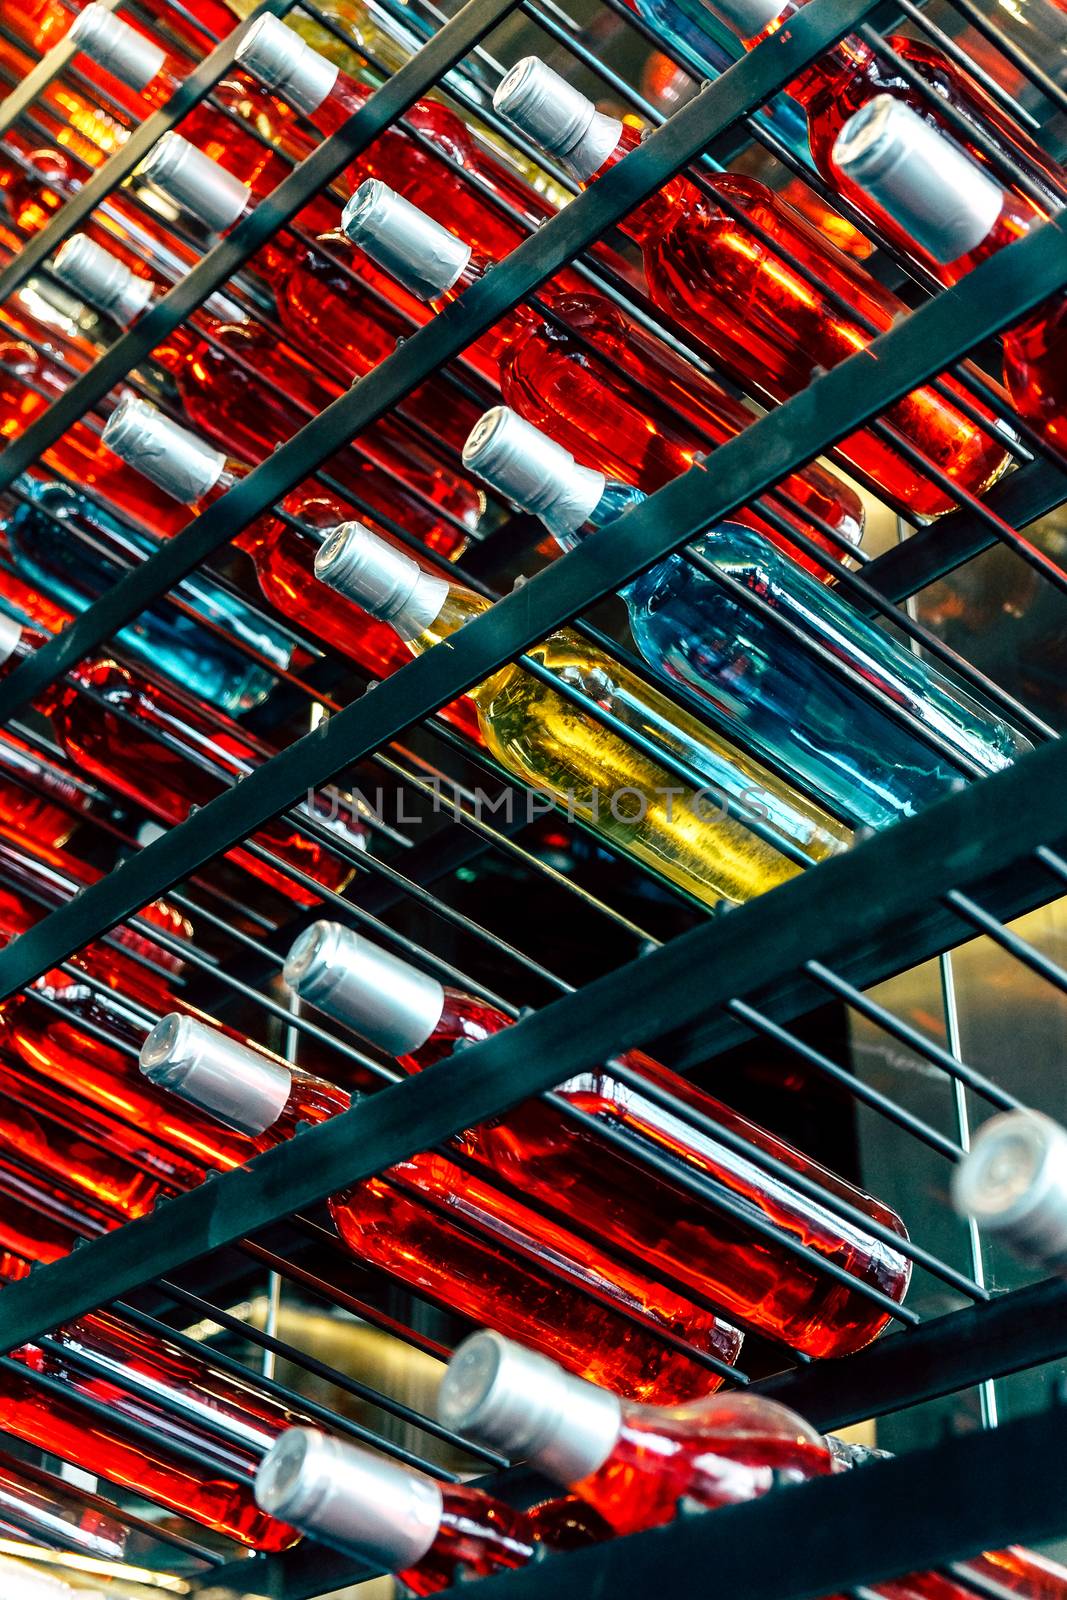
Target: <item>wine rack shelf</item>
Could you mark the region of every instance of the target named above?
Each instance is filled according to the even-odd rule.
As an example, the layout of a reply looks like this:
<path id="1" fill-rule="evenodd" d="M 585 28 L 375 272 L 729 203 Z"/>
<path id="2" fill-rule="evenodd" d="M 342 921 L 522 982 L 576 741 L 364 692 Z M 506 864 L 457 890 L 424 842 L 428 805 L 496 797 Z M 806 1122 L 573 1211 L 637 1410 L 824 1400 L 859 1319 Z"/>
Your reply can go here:
<path id="1" fill-rule="evenodd" d="M 0 719 L 55 775 L 63 762 L 33 711 L 76 669 L 160 606 L 180 609 L 179 583 L 209 573 L 269 627 L 286 626 L 302 665 L 278 673 L 288 698 L 282 747 L 178 823 L 132 848 L 129 814 L 93 771 L 72 771 L 70 794 L 91 803 L 89 827 L 122 846 L 123 860 L 0 948 L 0 1002 L 57 1007 L 35 983 L 129 923 L 161 895 L 190 916 L 203 940 L 189 951 L 189 996 L 209 1014 L 250 1016 L 333 1059 L 339 1079 L 396 1073 L 280 999 L 273 985 L 290 942 L 316 915 L 340 916 L 475 994 L 502 1005 L 515 1024 L 439 1064 L 356 1100 L 350 1109 L 39 1266 L 0 1292 L 0 1370 L 26 1375 L 10 1354 L 96 1309 L 112 1310 L 330 1427 L 450 1483 L 465 1468 L 502 1498 L 529 1505 L 544 1486 L 530 1473 L 292 1340 L 250 1325 L 226 1309 L 264 1271 L 431 1357 L 447 1358 L 451 1343 L 426 1332 L 425 1302 L 381 1293 L 382 1274 L 352 1264 L 320 1219 L 327 1197 L 427 1150 L 453 1156 L 452 1138 L 629 1049 L 647 1047 L 685 1073 L 760 1039 L 945 1163 L 939 1192 L 918 1197 L 904 1254 L 943 1295 L 932 1314 L 887 1301 L 892 1327 L 858 1355 L 822 1362 L 769 1338 L 726 1381 L 785 1402 L 824 1431 L 896 1413 L 1067 1358 L 1067 1285 L 1061 1279 L 990 1288 L 973 1240 L 968 1259 L 945 1246 L 948 1174 L 968 1143 L 966 1115 L 949 1127 L 812 1041 L 809 1022 L 828 1002 L 876 1027 L 961 1100 L 995 1111 L 1019 1106 L 1016 1091 L 967 1059 L 950 1025 L 943 1038 L 887 1003 L 875 986 L 981 936 L 1049 990 L 1067 996 L 1067 970 L 1015 925 L 1067 892 L 1067 755 L 1051 716 L 945 646 L 908 603 L 985 552 L 1003 549 L 1060 603 L 1067 571 L 1027 530 L 1067 500 L 1067 460 L 1017 416 L 979 362 L 1003 330 L 1067 286 L 1067 212 L 1061 211 L 946 290 L 883 246 L 877 268 L 905 291 L 910 314 L 620 517 L 609 540 L 588 540 L 524 582 L 513 582 L 542 532 L 489 494 L 490 525 L 453 567 L 492 606 L 432 651 L 371 684 L 299 624 L 241 589 L 226 562 L 231 543 L 310 477 L 330 488 L 338 453 L 443 375 L 480 402 L 485 378 L 468 359 L 479 338 L 568 267 L 700 372 L 714 370 L 701 348 L 598 249 L 620 221 L 683 169 L 698 179 L 760 148 L 861 230 L 862 218 L 795 155 L 760 111 L 846 34 L 876 45 L 904 19 L 951 50 L 950 16 L 1013 70 L 1020 96 L 1062 114 L 1063 90 L 972 0 L 926 6 L 891 0 L 814 0 L 720 76 L 699 86 L 683 55 L 620 0 L 605 0 L 603 18 L 692 78 L 691 95 L 667 118 L 598 52 L 595 34 L 548 0 L 469 0 L 449 16 L 417 0 L 425 41 L 392 72 L 361 45 L 377 87 L 338 131 L 324 138 L 223 238 L 167 219 L 192 266 L 93 359 L 68 362 L 69 383 L 0 449 L 0 500 L 23 502 L 27 475 L 79 424 L 98 430 L 115 391 L 143 393 L 154 354 L 225 292 L 257 327 L 286 336 L 247 268 L 318 197 L 333 196 L 344 170 L 433 91 L 526 157 L 534 153 L 489 104 L 510 30 L 530 30 L 654 127 L 636 149 L 582 193 L 553 160 L 538 158 L 546 181 L 573 196 L 455 301 L 440 310 L 149 555 L 130 555 L 112 586 L 0 680 Z M 951 796 L 740 906 L 710 908 L 667 888 L 631 893 L 639 869 L 613 857 L 615 896 L 537 854 L 525 824 L 484 818 L 472 800 L 473 771 L 499 794 L 520 792 L 492 757 L 462 747 L 440 710 L 565 625 L 616 650 L 645 684 L 653 674 L 602 630 L 603 601 L 743 506 L 773 509 L 785 478 L 814 461 L 939 374 L 963 382 L 970 406 L 995 412 L 1014 468 L 980 498 L 946 480 L 955 508 L 842 576 L 841 590 L 1023 728 L 1035 747 L 1005 772 L 958 784 Z M 953 1565 L 982 1550 L 1067 1537 L 1062 1397 L 1052 1376 L 1039 1411 L 801 1487 L 480 1580 L 484 1600 L 554 1600 L 707 1583 L 753 1600 L 870 1599 L 872 1584 L 931 1568 L 988 1600 L 1010 1593 Z M 147 152 L 199 105 L 235 117 L 217 95 L 252 24 L 301 11 L 338 44 L 353 45 L 336 15 L 311 3 L 265 0 L 209 50 L 161 108 L 148 115 L 0 264 L 0 338 L 18 335 L 4 309 L 45 276 L 58 248 L 131 185 Z M 188 1595 L 318 1600 L 376 1569 L 310 1537 L 281 1555 L 242 1555 L 157 1518 L 102 1479 L 96 1492 L 67 1488 L 82 1504 L 158 1541 Z M 490 859 L 514 869 L 529 900 L 604 932 L 617 956 L 591 976 L 554 963 L 490 910 L 456 909 L 441 883 Z M 369 848 L 339 842 L 300 800 L 374 770 L 410 796 L 449 794 L 449 821 L 410 839 L 381 818 L 367 822 Z M 56 84 L 82 82 L 61 39 L 0 100 L 0 137 L 48 134 L 43 98 Z M 301 889 L 284 918 L 243 902 L 215 874 L 222 857 L 240 846 Z M 333 891 L 264 847 L 262 828 L 278 818 L 352 869 L 352 887 Z M 404 1442 L 273 1377 L 276 1361 L 405 1427 Z M 262 1373 L 182 1330 L 199 1321 L 243 1338 L 266 1363 Z M 14 1186 L 35 1171 L 30 1153 L 3 1155 Z M 374 0 L 386 19 L 410 11 L 400 0 Z M 58 1184 L 56 1206 L 76 1210 L 77 1192 Z M 56 1473 L 33 1464 L 26 1475 L 47 1489 Z M 187 947 L 153 928 L 163 952 Z M 306 732 L 311 705 L 330 712 Z"/>

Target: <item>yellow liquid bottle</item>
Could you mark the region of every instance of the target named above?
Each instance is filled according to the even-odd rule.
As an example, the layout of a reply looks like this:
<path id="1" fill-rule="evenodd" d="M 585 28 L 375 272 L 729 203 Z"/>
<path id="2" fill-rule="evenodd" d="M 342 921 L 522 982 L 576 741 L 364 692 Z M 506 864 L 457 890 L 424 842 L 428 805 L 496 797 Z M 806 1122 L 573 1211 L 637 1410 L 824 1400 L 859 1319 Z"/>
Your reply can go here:
<path id="1" fill-rule="evenodd" d="M 720 791 L 725 790 L 763 824 L 789 837 L 812 863 L 849 846 L 849 828 L 570 629 L 561 629 L 527 653 L 555 677 L 581 691 L 636 733 L 707 780 L 708 789 L 699 789 L 520 665 L 510 663 L 470 690 L 486 743 L 501 765 L 628 855 L 705 903 L 742 902 L 796 875 L 799 865 L 724 811 Z M 315 575 L 394 627 L 415 655 L 448 643 L 449 636 L 490 607 L 490 601 L 419 568 L 418 563 L 354 522 L 340 524 L 316 553 Z"/>

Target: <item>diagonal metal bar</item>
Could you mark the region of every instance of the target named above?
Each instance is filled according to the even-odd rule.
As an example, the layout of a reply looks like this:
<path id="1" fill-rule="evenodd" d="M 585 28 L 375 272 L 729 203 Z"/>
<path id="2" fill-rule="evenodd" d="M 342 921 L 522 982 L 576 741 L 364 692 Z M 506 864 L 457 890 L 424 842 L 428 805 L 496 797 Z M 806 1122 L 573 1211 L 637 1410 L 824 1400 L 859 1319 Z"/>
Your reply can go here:
<path id="1" fill-rule="evenodd" d="M 843 1363 L 813 1363 L 803 1369 L 752 1385 L 752 1389 L 787 1404 L 825 1432 L 967 1389 L 985 1381 L 1062 1359 L 1067 1353 L 1067 1283 L 1058 1278 L 994 1297 L 990 1303 L 965 1308 L 930 1320 L 905 1337 L 883 1338 Z"/>
<path id="2" fill-rule="evenodd" d="M 250 1167 L 229 1172 L 7 1287 L 0 1297 L 0 1349 L 16 1347 L 106 1301 L 122 1297 L 135 1288 L 433 1145 L 615 1055 L 697 1023 L 733 996 L 759 990 L 774 975 L 797 973 L 810 958 L 857 976 L 867 950 L 894 927 L 911 928 L 948 888 L 961 887 L 977 892 L 998 875 L 1014 877 L 1039 845 L 1060 846 L 1067 834 L 1059 798 L 1067 781 L 1067 741 L 1046 744 L 1013 769 L 981 782 L 723 917 L 702 925 L 466 1050 L 460 1079 L 447 1060 L 389 1088 L 258 1158 Z M 855 906 L 867 908 L 863 929 L 856 930 Z M 10 964 L 14 944 L 0 958 Z M 388 684 L 369 698 L 385 697 Z"/>
<path id="3" fill-rule="evenodd" d="M 714 482 L 698 467 L 673 481 L 615 523 L 610 541 L 587 541 L 475 619 L 437 650 L 417 659 L 287 749 L 0 951 L 0 999 L 27 983 L 245 837 L 312 787 L 328 782 L 418 719 L 485 678 L 563 623 L 720 519 L 943 368 L 998 325 L 1043 300 L 1066 281 L 1065 217 L 1045 225 L 977 269 L 962 284 L 923 307 L 807 389 L 719 448 Z M 157 562 L 187 571 L 178 547 L 210 524 L 213 539 L 229 535 L 256 501 L 260 474 L 306 472 L 299 442 L 334 426 L 337 410 L 358 407 L 361 385 L 314 422 L 292 443 L 212 506 L 192 529 L 167 545 L 0 685 L 0 716 L 50 682 L 54 651 L 61 672 L 79 659 L 79 630 L 112 615 L 129 584 L 140 594 Z M 569 216 L 633 162 L 649 156 L 650 140 L 552 223 L 394 354 L 379 368 L 379 398 L 366 404 L 374 412 L 425 376 L 420 341 L 457 343 L 495 321 L 501 309 L 526 290 L 514 281 L 521 255 L 558 228 L 553 251 L 565 258 L 582 223 Z M 547 263 L 526 257 L 526 276 L 536 276 Z M 610 205 L 619 205 L 621 180 L 612 186 Z M 644 186 L 641 172 L 624 186 Z"/>
<path id="4" fill-rule="evenodd" d="M 408 341 L 137 569 L 131 572 L 0 686 L 0 721 L 117 631 L 355 436 L 405 398 L 424 378 L 447 363 L 738 119 L 749 104 L 772 95 L 811 59 L 864 16 L 875 0 L 812 0 L 778 49 L 747 56 L 599 182 L 526 240 L 456 304 L 418 330 Z M 330 179 L 513 8 L 518 0 L 468 0 L 468 4 L 408 63 L 372 96 L 338 133 L 324 143 L 133 328 L 0 455 L 0 489 L 118 382 L 134 364 L 221 283 L 326 181 Z"/>
<path id="5" fill-rule="evenodd" d="M 234 61 L 239 42 L 258 18 L 264 14 L 281 15 L 289 9 L 293 0 L 262 0 L 243 25 L 238 26 L 181 83 L 165 105 L 134 129 L 129 139 L 96 170 L 76 195 L 72 196 L 37 234 L 25 242 L 9 265 L 0 274 L 0 303 L 4 302 L 100 204 L 124 181 L 163 134 L 175 125 L 210 93 Z M 75 54 L 64 39 L 54 49 Z M 14 94 L 21 92 L 34 76 L 33 72 Z M 42 69 L 51 58 L 51 52 L 38 66 Z M 80 410 L 90 409 L 87 403 Z"/>

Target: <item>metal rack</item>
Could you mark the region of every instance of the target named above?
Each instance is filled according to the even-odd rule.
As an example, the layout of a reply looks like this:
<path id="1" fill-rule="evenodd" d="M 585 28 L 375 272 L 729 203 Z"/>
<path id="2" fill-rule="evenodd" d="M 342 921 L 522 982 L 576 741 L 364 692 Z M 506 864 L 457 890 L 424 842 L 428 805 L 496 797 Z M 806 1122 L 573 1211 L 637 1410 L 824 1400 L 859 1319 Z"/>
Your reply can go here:
<path id="1" fill-rule="evenodd" d="M 189 984 L 209 1010 L 252 1006 L 264 1031 L 289 1027 L 348 1080 L 355 1068 L 384 1085 L 339 1116 L 120 1227 L 89 1236 L 73 1253 L 6 1287 L 0 1300 L 0 1348 L 8 1352 L 104 1306 L 235 1372 L 252 1369 L 177 1329 L 203 1318 L 405 1425 L 418 1448 L 320 1406 L 318 1420 L 447 1480 L 435 1446 L 460 1450 L 496 1491 L 518 1499 L 534 1492 L 521 1468 L 453 1436 L 421 1412 L 226 1311 L 230 1285 L 263 1268 L 436 1358 L 449 1347 L 384 1305 L 379 1274 L 354 1268 L 314 1212 L 326 1197 L 426 1149 L 460 1162 L 453 1137 L 536 1094 L 581 1120 L 552 1087 L 602 1061 L 626 1083 L 618 1052 L 642 1044 L 684 1072 L 754 1038 L 768 1041 L 950 1164 L 962 1143 L 810 1041 L 803 1020 L 829 999 L 871 1022 L 950 1083 L 996 1110 L 1018 1103 L 1009 1091 L 870 993 L 880 981 L 982 934 L 1045 983 L 1067 994 L 1067 972 L 1008 925 L 1067 887 L 1066 756 L 1050 724 L 916 621 L 903 602 L 998 542 L 1062 594 L 1067 577 L 1021 530 L 1067 498 L 1067 464 L 1013 416 L 991 383 L 960 363 L 1067 282 L 1062 213 L 946 291 L 915 283 L 918 307 L 870 346 L 758 421 L 618 521 L 610 542 L 582 545 L 510 593 L 499 593 L 537 536 L 525 518 L 504 519 L 456 567 L 494 605 L 449 642 L 345 704 L 355 673 L 266 601 L 249 602 L 303 645 L 311 665 L 281 675 L 301 706 L 326 705 L 330 718 L 287 744 L 155 842 L 136 850 L 126 826 L 91 811 L 88 822 L 123 848 L 123 863 L 0 950 L 0 995 L 48 1008 L 34 980 L 72 957 L 163 894 L 195 921 L 202 945 L 150 930 L 157 947 L 185 958 Z M 939 373 L 964 378 L 972 406 L 990 406 L 1009 423 L 1015 467 L 980 502 L 925 468 L 956 500 L 956 510 L 840 579 L 857 606 L 884 616 L 1027 730 L 1037 747 L 1008 772 L 978 781 L 966 770 L 954 796 L 743 906 L 715 916 L 678 895 L 648 920 L 542 861 L 519 825 L 486 822 L 472 800 L 469 763 L 498 787 L 510 781 L 492 761 L 463 749 L 436 711 L 568 622 L 603 640 L 598 602 L 744 504 L 782 528 L 782 480 Z M 476 339 L 578 257 L 585 277 L 705 371 L 706 357 L 591 248 L 672 174 L 755 138 L 797 170 L 753 115 L 818 55 L 849 32 L 877 42 L 897 13 L 873 0 L 812 0 L 789 24 L 690 100 L 612 171 L 526 238 L 512 253 L 147 559 L 135 560 L 100 599 L 0 683 L 0 718 L 66 777 L 59 755 L 26 719 L 33 701 L 155 603 L 179 604 L 174 588 L 380 417 L 393 416 L 430 375 L 474 384 L 461 358 Z M 485 1600 L 686 1581 L 708 1569 L 755 1600 L 804 1600 L 955 1562 L 982 1549 L 1065 1534 L 1060 1414 L 1054 1396 L 1042 1414 L 834 1479 L 485 1581 Z M 470 0 L 368 99 L 147 312 L 94 360 L 0 456 L 0 491 L 19 496 L 17 480 L 75 423 L 97 411 L 169 335 L 223 288 L 273 327 L 240 273 L 263 245 L 448 74 L 448 97 L 493 129 L 493 115 L 454 74 L 519 13 L 638 110 L 652 109 L 583 45 L 565 12 L 536 0 Z M 446 1063 L 409 1078 L 268 992 L 292 933 L 314 913 L 252 919 L 203 870 L 240 843 L 320 903 L 441 977 L 501 1006 L 515 1024 L 463 1053 L 462 1075 Z M 1067 1285 L 1040 1282 L 999 1294 L 924 1243 L 922 1233 L 901 1251 L 949 1292 L 952 1309 L 931 1318 L 889 1301 L 894 1331 L 847 1361 L 816 1363 L 781 1345 L 764 1354 L 762 1374 L 724 1368 L 725 1381 L 775 1395 L 827 1431 L 1067 1356 Z M 439 893 L 444 872 L 487 854 L 509 861 L 531 891 L 609 931 L 626 952 L 614 966 L 579 984 Z M 6 303 L 230 69 L 243 26 L 227 37 L 0 271 L 0 332 Z M 368 1568 L 310 1540 L 283 1556 L 229 1560 L 208 1544 L 115 1507 L 114 1515 L 170 1544 L 190 1590 L 309 1600 L 368 1574 Z M 343 844 L 299 803 L 308 791 L 382 772 L 413 799 L 446 793 L 453 821 L 415 841 L 372 818 L 368 852 Z M 332 892 L 249 838 L 278 815 L 354 869 L 352 889 Z M 38 96 L 71 62 L 61 42 L 0 105 L 0 133 L 32 117 Z M 1063 93 L 965 0 L 955 9 L 1062 111 Z M 308 1413 L 310 1401 L 274 1378 L 259 1377 L 263 1391 Z M 776 1162 L 717 1127 L 714 1136 L 772 1172 Z M 609 8 L 648 43 L 663 45 L 621 2 Z M 419 914 L 417 941 L 388 921 L 397 908 Z M 695 1116 L 665 1091 L 645 1091 L 673 1116 Z M 287 14 L 292 0 L 264 0 L 252 16 Z M 694 1177 L 684 1186 L 724 1210 L 728 1204 Z M 899 9 L 922 30 L 926 12 L 902 0 Z M 695 1361 L 715 1365 L 679 1336 L 668 1336 Z M 627 1134 L 596 1130 L 633 1156 Z"/>

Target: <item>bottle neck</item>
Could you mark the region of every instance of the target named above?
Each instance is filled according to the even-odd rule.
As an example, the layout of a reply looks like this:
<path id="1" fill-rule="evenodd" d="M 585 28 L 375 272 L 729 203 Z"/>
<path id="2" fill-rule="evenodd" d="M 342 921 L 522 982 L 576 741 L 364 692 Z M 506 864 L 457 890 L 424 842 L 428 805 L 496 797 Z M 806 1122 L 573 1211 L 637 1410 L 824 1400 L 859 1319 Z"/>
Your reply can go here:
<path id="1" fill-rule="evenodd" d="M 873 58 L 873 51 L 856 35 L 843 38 L 809 65 L 787 85 L 784 92 L 804 107 L 821 91 L 840 82 L 842 75 L 864 70 Z M 779 13 L 754 31 L 744 31 L 744 22 L 740 23 L 741 41 L 745 50 L 750 51 L 779 30 L 795 16 L 806 0 L 788 0 Z"/>
<path id="2" fill-rule="evenodd" d="M 671 180 L 621 220 L 617 225 L 620 231 L 642 247 L 664 233 L 677 213 L 678 207 L 688 199 L 697 197 L 697 193 L 682 177 Z M 619 124 L 619 137 L 615 146 L 590 179 L 583 181 L 583 186 L 602 177 L 642 141 L 643 131 L 628 124 Z"/>

